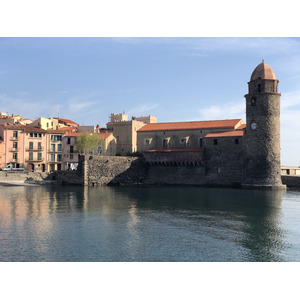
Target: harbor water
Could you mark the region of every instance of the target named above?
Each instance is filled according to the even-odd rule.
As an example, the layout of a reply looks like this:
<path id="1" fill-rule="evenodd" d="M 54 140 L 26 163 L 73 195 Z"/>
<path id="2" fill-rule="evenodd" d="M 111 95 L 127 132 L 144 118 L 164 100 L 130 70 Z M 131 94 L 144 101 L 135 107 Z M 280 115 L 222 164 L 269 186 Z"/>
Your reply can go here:
<path id="1" fill-rule="evenodd" d="M 54 186 L 0 186 L 0 261 L 5 262 L 25 261 L 34 262 L 80 262 L 130 262 L 154 261 L 165 262 L 171 261 L 206 262 L 229 262 L 282 261 L 291 262 L 300 261 L 300 191 L 295 190 L 281 191 L 273 191 L 188 187 L 132 186 L 108 187 Z"/>

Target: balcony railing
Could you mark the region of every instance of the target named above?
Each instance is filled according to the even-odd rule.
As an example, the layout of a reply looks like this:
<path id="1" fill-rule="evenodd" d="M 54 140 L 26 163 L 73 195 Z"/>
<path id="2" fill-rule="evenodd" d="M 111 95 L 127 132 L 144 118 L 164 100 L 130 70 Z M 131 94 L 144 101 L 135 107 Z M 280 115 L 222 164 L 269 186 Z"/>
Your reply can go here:
<path id="1" fill-rule="evenodd" d="M 19 137 L 11 137 L 10 140 L 13 141 L 18 141 L 19 139 Z"/>
<path id="2" fill-rule="evenodd" d="M 25 158 L 25 162 L 41 162 L 45 159 L 42 158 Z"/>
<path id="3" fill-rule="evenodd" d="M 12 152 L 16 152 L 20 150 L 18 147 L 13 147 L 15 148 L 10 148 L 9 151 Z"/>
<path id="4" fill-rule="evenodd" d="M 48 152 L 54 153 L 58 153 L 56 152 L 60 153 L 64 150 L 60 149 L 62 150 L 54 149 L 49 149 Z"/>
<path id="5" fill-rule="evenodd" d="M 26 147 L 25 150 L 28 151 L 43 151 L 44 149 L 44 147 L 37 147 L 29 148 L 31 147 Z"/>

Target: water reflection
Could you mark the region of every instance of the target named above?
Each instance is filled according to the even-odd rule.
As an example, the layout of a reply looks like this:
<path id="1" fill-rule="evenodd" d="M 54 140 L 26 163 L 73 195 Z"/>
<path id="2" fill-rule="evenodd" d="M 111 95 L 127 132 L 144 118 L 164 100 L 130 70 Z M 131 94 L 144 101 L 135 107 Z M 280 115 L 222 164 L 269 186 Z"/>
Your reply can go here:
<path id="1" fill-rule="evenodd" d="M 40 187 L 0 187 L 0 261 L 282 261 L 287 259 L 291 245 L 287 243 L 287 230 L 283 225 L 282 198 L 286 195 L 281 191 L 262 191 L 230 189 L 211 189 L 195 187 L 107 187 L 92 188 L 73 186 L 42 186 Z"/>

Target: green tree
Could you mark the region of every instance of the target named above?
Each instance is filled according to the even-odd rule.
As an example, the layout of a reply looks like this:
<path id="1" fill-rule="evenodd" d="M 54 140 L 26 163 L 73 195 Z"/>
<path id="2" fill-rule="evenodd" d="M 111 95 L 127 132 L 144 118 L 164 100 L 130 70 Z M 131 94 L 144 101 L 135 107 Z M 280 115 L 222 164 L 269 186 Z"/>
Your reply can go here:
<path id="1" fill-rule="evenodd" d="M 102 139 L 97 134 L 93 134 L 86 132 L 76 138 L 75 145 L 76 148 L 79 152 L 80 153 L 86 154 L 91 153 L 97 153 L 97 149 L 101 144 Z"/>

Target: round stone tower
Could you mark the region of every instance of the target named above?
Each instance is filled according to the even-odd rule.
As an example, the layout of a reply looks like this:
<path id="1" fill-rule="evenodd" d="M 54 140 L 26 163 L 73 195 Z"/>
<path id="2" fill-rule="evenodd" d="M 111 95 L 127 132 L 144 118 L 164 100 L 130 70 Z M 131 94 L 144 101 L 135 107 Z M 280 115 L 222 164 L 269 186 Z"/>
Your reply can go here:
<path id="1" fill-rule="evenodd" d="M 246 176 L 245 185 L 255 186 L 265 188 L 284 188 L 281 180 L 280 157 L 280 93 L 278 93 L 278 82 L 271 67 L 262 61 L 254 70 L 248 83 L 248 94 L 245 95 L 246 101 L 246 124 L 245 139 L 246 161 Z"/>

